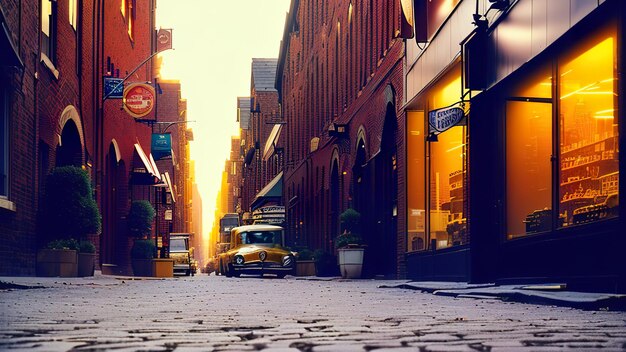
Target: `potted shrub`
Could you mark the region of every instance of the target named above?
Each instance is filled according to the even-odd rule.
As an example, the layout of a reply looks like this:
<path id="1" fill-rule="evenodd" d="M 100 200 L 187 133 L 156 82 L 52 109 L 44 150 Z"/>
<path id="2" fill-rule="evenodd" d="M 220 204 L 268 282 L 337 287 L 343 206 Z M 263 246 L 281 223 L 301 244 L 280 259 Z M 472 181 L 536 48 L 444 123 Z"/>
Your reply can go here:
<path id="1" fill-rule="evenodd" d="M 155 211 L 151 203 L 146 200 L 136 200 L 131 203 L 131 205 L 128 216 L 127 215 L 128 226 L 131 236 L 132 236 L 138 239 L 145 239 L 151 234 L 153 221 L 155 216 Z"/>
<path id="2" fill-rule="evenodd" d="M 77 277 L 78 260 L 77 253 L 78 243 L 72 239 L 62 239 L 60 240 L 54 240 L 48 243 L 43 249 L 39 250 L 37 254 L 36 271 L 38 276 L 51 277 Z"/>
<path id="3" fill-rule="evenodd" d="M 91 242 L 86 240 L 82 240 L 78 245 L 78 276 L 80 277 L 93 276 L 95 268 L 95 257 L 96 249 L 95 245 Z"/>
<path id="4" fill-rule="evenodd" d="M 52 246 L 59 246 L 61 242 L 55 242 L 55 240 L 74 240 L 71 250 L 78 251 L 78 240 L 83 240 L 90 236 L 99 234 L 102 220 L 98 207 L 93 197 L 93 191 L 89 176 L 86 171 L 79 167 L 73 166 L 55 167 L 46 178 L 46 184 L 42 202 L 42 211 L 39 218 L 39 226 L 42 237 L 47 239 Z M 42 260 L 48 260 L 44 263 L 51 263 L 49 253 L 41 255 Z M 39 268 L 44 266 L 43 262 L 37 266 Z M 71 243 L 66 241 L 65 245 Z M 47 250 L 52 248 L 43 248 Z"/>
<path id="5" fill-rule="evenodd" d="M 136 200 L 132 202 L 127 218 L 130 235 L 135 238 L 131 251 L 131 263 L 134 276 L 153 276 L 152 264 L 152 260 L 155 256 L 156 248 L 154 241 L 149 238 L 152 231 L 152 226 L 155 215 L 155 210 L 149 201 L 143 200 Z"/>
<path id="6" fill-rule="evenodd" d="M 153 262 L 154 254 L 156 247 L 153 241 L 149 239 L 136 239 L 131 250 L 131 254 L 133 273 L 136 276 L 153 276 Z"/>
<path id="7" fill-rule="evenodd" d="M 343 278 L 361 278 L 364 252 L 363 240 L 359 234 L 360 226 L 360 213 L 351 208 L 347 208 L 340 216 L 341 227 L 343 231 L 337 238 L 335 242 L 338 252 L 340 272 Z"/>
<path id="8" fill-rule="evenodd" d="M 332 254 L 322 249 L 316 249 L 313 255 L 314 257 L 315 275 L 321 277 L 327 277 L 334 276 L 338 275 L 337 270 L 337 262 L 336 257 Z"/>
<path id="9" fill-rule="evenodd" d="M 296 276 L 315 276 L 316 272 L 315 271 L 315 264 L 313 258 L 313 253 L 310 249 L 306 248 L 302 248 L 301 250 L 297 251 L 296 258 Z"/>

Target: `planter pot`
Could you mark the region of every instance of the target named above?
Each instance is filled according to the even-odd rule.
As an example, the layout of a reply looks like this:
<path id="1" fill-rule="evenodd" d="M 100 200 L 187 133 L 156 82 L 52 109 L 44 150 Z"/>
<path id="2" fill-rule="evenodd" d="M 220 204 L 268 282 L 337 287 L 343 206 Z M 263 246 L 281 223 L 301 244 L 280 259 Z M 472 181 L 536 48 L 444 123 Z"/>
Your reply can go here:
<path id="1" fill-rule="evenodd" d="M 149 277 L 153 276 L 153 259 L 132 259 L 131 262 L 132 267 L 134 276 L 138 276 Z"/>
<path id="2" fill-rule="evenodd" d="M 153 266 L 153 276 L 158 277 L 173 277 L 173 263 L 174 263 L 173 259 L 165 258 L 157 258 L 152 260 Z"/>
<path id="3" fill-rule="evenodd" d="M 296 276 L 316 276 L 315 263 L 313 260 L 299 260 L 296 264 Z"/>
<path id="4" fill-rule="evenodd" d="M 78 253 L 78 264 L 77 273 L 79 277 L 85 277 L 94 275 L 96 253 Z"/>
<path id="5" fill-rule="evenodd" d="M 76 250 L 58 249 L 41 249 L 37 255 L 36 271 L 38 276 L 53 277 L 77 277 L 77 266 L 78 258 Z"/>
<path id="6" fill-rule="evenodd" d="M 315 263 L 315 275 L 321 277 L 328 277 L 337 276 L 338 274 L 337 260 L 335 256 L 330 255 L 320 258 L 316 258 Z"/>
<path id="7" fill-rule="evenodd" d="M 342 248 L 338 249 L 339 257 L 339 261 L 340 271 L 343 278 L 360 278 L 361 276 L 363 262 L 364 252 L 364 248 Z"/>

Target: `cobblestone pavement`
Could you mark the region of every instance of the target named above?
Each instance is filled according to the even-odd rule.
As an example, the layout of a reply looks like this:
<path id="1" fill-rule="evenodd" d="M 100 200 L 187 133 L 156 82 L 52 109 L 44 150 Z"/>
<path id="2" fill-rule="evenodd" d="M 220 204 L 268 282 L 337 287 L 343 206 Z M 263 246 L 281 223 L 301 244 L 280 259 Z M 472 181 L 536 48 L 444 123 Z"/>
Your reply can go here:
<path id="1" fill-rule="evenodd" d="M 498 300 L 442 297 L 410 290 L 377 288 L 381 283 L 392 284 L 400 281 L 343 280 L 321 281 L 294 279 L 229 278 L 204 275 L 163 280 L 122 278 L 97 275 L 92 278 L 0 278 L 1 282 L 43 286 L 45 288 L 0 290 L 0 350 L 18 349 L 32 351 L 100 351 L 104 350 L 133 351 L 407 351 L 560 351 L 565 349 L 616 351 L 626 349 L 626 312 L 586 311 L 567 308 L 503 302 Z"/>

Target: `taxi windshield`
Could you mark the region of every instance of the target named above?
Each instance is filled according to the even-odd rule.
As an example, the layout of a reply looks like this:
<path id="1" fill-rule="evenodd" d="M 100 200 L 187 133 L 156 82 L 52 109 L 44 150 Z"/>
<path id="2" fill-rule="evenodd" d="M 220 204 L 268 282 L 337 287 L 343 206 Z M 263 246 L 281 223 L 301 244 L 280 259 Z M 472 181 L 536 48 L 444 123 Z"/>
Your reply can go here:
<path id="1" fill-rule="evenodd" d="M 183 252 L 188 250 L 187 243 L 187 239 L 179 238 L 174 238 L 170 240 L 170 252 Z"/>
<path id="2" fill-rule="evenodd" d="M 276 244 L 281 244 L 281 236 L 280 231 L 256 231 L 252 232 L 245 232 L 241 234 L 242 244 L 269 244 L 267 245 Z"/>

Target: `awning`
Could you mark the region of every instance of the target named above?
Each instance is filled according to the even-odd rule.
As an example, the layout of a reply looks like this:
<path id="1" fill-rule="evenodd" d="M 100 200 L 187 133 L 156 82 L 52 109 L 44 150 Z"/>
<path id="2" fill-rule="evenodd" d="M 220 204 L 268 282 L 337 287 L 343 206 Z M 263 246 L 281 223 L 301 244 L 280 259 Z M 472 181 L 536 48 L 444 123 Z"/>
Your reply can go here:
<path id="1" fill-rule="evenodd" d="M 265 145 L 263 156 L 263 160 L 266 161 L 272 156 L 275 150 L 275 147 L 281 132 L 283 124 L 275 124 L 269 136 Z"/>
<path id="2" fill-rule="evenodd" d="M 255 148 L 253 147 L 251 147 L 246 154 L 245 159 L 244 158 L 245 165 L 249 165 L 251 163 L 255 153 Z"/>
<path id="3" fill-rule="evenodd" d="M 174 194 L 174 190 L 172 186 L 171 180 L 168 172 L 166 172 L 163 174 L 163 178 L 167 186 L 168 190 L 172 195 L 172 197 L 171 197 L 173 202 L 177 202 L 176 201 Z"/>
<path id="4" fill-rule="evenodd" d="M 143 150 L 139 143 L 135 143 L 134 146 L 138 156 L 139 156 L 141 162 L 139 165 L 135 165 L 135 161 L 133 162 L 133 166 L 132 170 L 133 178 L 135 184 L 152 184 L 156 183 L 155 180 L 160 180 L 160 175 L 152 156 L 148 157 Z"/>
<path id="5" fill-rule="evenodd" d="M 278 175 L 267 184 L 256 196 L 254 200 L 251 205 L 251 210 L 254 210 L 270 201 L 274 201 L 279 202 L 282 197 L 282 183 L 283 172 L 281 171 Z"/>

